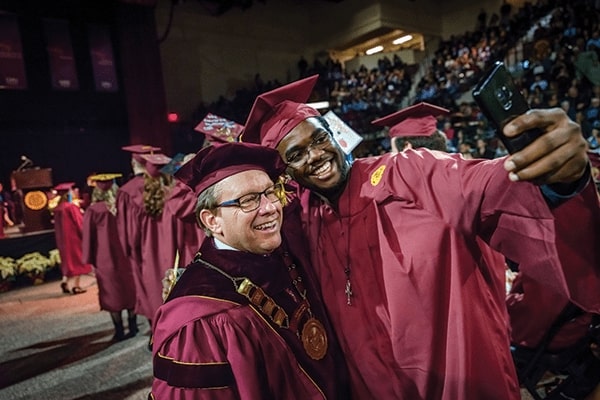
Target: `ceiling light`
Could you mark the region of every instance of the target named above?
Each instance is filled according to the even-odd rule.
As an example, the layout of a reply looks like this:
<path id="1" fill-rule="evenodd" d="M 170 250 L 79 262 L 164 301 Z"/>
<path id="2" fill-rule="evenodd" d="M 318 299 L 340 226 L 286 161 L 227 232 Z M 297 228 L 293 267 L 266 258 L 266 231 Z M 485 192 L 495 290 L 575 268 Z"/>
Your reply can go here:
<path id="1" fill-rule="evenodd" d="M 383 50 L 383 46 L 379 45 L 380 46 L 376 46 L 365 51 L 366 55 L 371 55 L 382 51 Z"/>
<path id="2" fill-rule="evenodd" d="M 414 37 L 411 35 L 406 35 L 396 39 L 392 42 L 394 45 L 398 45 L 406 42 L 412 39 Z"/>

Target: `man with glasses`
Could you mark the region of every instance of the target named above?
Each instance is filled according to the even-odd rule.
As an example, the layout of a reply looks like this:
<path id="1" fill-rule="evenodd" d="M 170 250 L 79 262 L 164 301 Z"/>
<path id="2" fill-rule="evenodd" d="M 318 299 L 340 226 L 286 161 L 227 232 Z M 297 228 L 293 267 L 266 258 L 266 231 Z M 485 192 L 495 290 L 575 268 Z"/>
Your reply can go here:
<path id="1" fill-rule="evenodd" d="M 307 245 L 300 229 L 297 211 L 293 211 L 288 223 L 285 190 L 279 179 L 285 168 L 276 151 L 258 145 L 227 143 L 206 147 L 176 173 L 176 177 L 191 187 L 197 195 L 196 219 L 207 234 L 193 263 L 186 267 L 156 314 L 153 332 L 154 379 L 151 398 L 160 399 L 348 399 L 346 366 L 311 277 L 306 269 Z"/>
<path id="2" fill-rule="evenodd" d="M 240 140 L 276 148 L 288 166 L 287 173 L 311 193 L 299 191 L 307 233 L 324 303 L 333 323 L 349 367 L 353 394 L 358 399 L 520 399 L 519 386 L 511 357 L 505 303 L 505 270 L 486 263 L 479 246 L 480 239 L 519 264 L 522 272 L 591 311 L 600 311 L 600 248 L 595 245 L 581 254 L 582 249 L 600 240 L 600 225 L 589 223 L 576 226 L 556 224 L 558 205 L 574 196 L 581 211 L 591 222 L 600 220 L 597 194 L 590 180 L 590 170 L 580 128 L 560 110 L 534 110 L 514 120 L 503 129 L 509 137 L 538 126 L 546 133 L 525 149 L 506 158 L 494 160 L 464 160 L 460 156 L 422 149 L 358 159 L 351 165 L 333 139 L 330 128 L 317 110 L 305 105 L 319 76 L 313 76 L 260 95 L 255 101 Z M 587 240 L 580 243 L 567 240 L 575 227 Z M 591 253 L 589 259 L 576 256 Z"/>

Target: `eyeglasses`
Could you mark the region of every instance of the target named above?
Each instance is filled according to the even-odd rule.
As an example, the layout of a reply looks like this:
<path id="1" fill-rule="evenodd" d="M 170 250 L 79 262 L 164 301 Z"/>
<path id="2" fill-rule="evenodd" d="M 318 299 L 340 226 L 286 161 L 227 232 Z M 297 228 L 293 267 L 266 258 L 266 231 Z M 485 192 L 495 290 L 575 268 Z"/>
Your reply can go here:
<path id="1" fill-rule="evenodd" d="M 265 198 L 272 203 L 280 201 L 283 194 L 283 186 L 279 183 L 271 186 L 261 192 L 251 193 L 246 194 L 236 199 L 225 201 L 217 205 L 216 207 L 239 207 L 245 213 L 251 212 L 259 208 L 261 203 L 261 198 L 264 194 Z"/>
<path id="2" fill-rule="evenodd" d="M 313 149 L 317 149 L 321 150 L 331 143 L 331 137 L 328 132 L 324 131 L 320 131 L 314 136 L 312 141 L 307 147 L 299 149 L 294 150 L 290 154 L 286 154 L 287 159 L 286 164 L 293 168 L 300 168 L 308 162 L 309 156 L 309 152 Z"/>

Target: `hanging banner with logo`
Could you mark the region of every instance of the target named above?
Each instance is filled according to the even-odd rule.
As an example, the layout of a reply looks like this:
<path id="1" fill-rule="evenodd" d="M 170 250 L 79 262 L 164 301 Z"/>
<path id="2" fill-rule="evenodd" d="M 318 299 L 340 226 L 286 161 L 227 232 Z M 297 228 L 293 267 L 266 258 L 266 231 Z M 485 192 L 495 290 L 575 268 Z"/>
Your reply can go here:
<path id="1" fill-rule="evenodd" d="M 92 65 L 96 90 L 102 92 L 114 92 L 118 91 L 118 84 L 113 53 L 112 43 L 110 37 L 110 33 L 107 26 L 93 24 L 88 26 L 88 33 Z"/>
<path id="2" fill-rule="evenodd" d="M 46 39 L 46 48 L 48 55 L 52 88 L 60 90 L 78 90 L 79 86 L 74 55 L 70 35 L 68 22 L 64 20 L 44 19 L 44 28 Z"/>
<path id="3" fill-rule="evenodd" d="M 0 12 L 0 89 L 27 89 L 27 84 L 21 41 L 17 17 L 13 14 Z"/>

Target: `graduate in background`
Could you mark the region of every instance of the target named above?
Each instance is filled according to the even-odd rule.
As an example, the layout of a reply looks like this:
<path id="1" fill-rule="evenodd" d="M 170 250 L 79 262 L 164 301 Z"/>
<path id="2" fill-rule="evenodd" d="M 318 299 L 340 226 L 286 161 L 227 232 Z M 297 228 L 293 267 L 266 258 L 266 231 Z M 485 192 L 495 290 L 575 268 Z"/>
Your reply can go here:
<path id="1" fill-rule="evenodd" d="M 135 336 L 138 332 L 137 320 L 134 308 L 136 299 L 135 288 L 131 266 L 119 242 L 116 214 L 116 195 L 118 187 L 115 181 L 122 174 L 96 174 L 89 177 L 93 189 L 91 195 L 91 204 L 87 209 L 84 215 L 82 252 L 84 261 L 94 266 L 98 287 L 99 303 L 102 310 L 109 312 L 115 329 L 113 340 L 118 341 Z M 122 314 L 126 309 L 128 324 L 128 335 L 125 334 Z"/>
<path id="2" fill-rule="evenodd" d="M 58 202 L 56 206 L 53 210 L 54 218 L 55 238 L 61 261 L 60 265 L 62 274 L 61 290 L 65 293 L 80 294 L 87 291 L 80 286 L 80 276 L 92 272 L 92 266 L 84 262 L 82 256 L 82 235 L 83 213 L 79 206 L 73 202 L 73 194 L 74 182 L 66 182 L 55 186 L 54 189 L 57 193 L 58 198 Z"/>
<path id="3" fill-rule="evenodd" d="M 409 149 L 415 149 L 421 147 L 430 148 L 428 149 L 448 152 L 447 137 L 443 132 L 437 128 L 437 116 L 445 115 L 449 114 L 449 110 L 424 102 L 405 108 L 391 114 L 375 120 L 371 122 L 373 125 L 390 127 L 388 133 L 391 143 L 391 151 L 395 153 Z"/>

